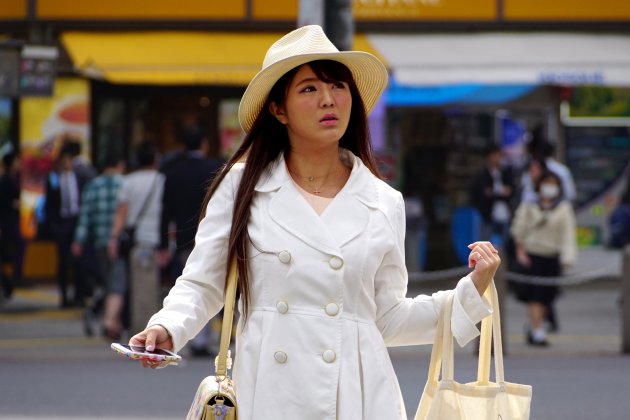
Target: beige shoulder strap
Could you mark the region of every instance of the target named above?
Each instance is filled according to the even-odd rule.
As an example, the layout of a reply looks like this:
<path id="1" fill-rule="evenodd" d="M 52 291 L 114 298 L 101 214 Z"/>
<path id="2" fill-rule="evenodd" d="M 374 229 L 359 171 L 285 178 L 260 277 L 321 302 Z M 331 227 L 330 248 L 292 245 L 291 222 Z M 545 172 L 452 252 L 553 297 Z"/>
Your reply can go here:
<path id="1" fill-rule="evenodd" d="M 215 376 L 218 378 L 225 378 L 227 375 L 227 371 L 231 366 L 231 359 L 228 352 L 232 332 L 237 283 L 238 274 L 236 256 L 230 262 L 225 291 L 223 319 L 221 333 L 219 354 L 215 363 Z"/>

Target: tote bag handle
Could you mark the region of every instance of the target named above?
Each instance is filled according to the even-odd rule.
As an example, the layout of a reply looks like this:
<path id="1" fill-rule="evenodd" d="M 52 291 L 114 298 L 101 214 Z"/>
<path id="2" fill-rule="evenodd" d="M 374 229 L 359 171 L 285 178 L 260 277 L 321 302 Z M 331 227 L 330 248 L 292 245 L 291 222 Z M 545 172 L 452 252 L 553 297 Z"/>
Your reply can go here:
<path id="1" fill-rule="evenodd" d="M 504 373 L 499 309 L 496 288 L 493 281 L 484 294 L 490 300 L 493 312 L 491 317 L 486 317 L 482 322 L 479 356 L 478 373 L 478 382 L 482 384 L 489 382 L 489 378 L 492 337 L 495 350 L 495 374 L 497 383 L 504 382 Z M 450 291 L 443 305 L 436 330 L 428 375 L 428 381 L 438 383 L 440 368 L 442 380 L 454 380 L 454 363 L 453 338 L 451 328 L 452 309 L 455 291 Z"/>
<path id="2" fill-rule="evenodd" d="M 477 381 L 481 384 L 488 384 L 490 379 L 491 345 L 493 343 L 494 351 L 495 379 L 497 383 L 501 383 L 505 381 L 504 375 L 503 354 L 503 349 L 501 331 L 500 314 L 497 289 L 493 281 L 490 287 L 488 287 L 484 295 L 491 303 L 493 311 L 492 317 L 487 317 L 482 320 L 478 367 L 478 374 Z"/>

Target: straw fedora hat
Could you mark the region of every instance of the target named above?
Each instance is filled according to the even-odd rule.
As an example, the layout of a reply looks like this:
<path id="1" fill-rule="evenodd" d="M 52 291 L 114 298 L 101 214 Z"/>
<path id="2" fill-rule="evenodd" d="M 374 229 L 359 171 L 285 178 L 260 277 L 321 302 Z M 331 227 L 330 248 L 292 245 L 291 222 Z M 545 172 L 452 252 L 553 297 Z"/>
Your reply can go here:
<path id="1" fill-rule="evenodd" d="M 314 60 L 333 60 L 344 64 L 351 72 L 368 113 L 372 110 L 387 85 L 388 75 L 386 68 L 376 57 L 366 52 L 358 51 L 339 51 L 327 37 L 321 27 L 316 25 L 307 25 L 299 28 L 287 34 L 273 44 L 266 53 L 263 63 L 262 68 L 250 82 L 241 100 L 239 108 L 239 122 L 245 132 L 249 132 L 256 118 L 260 112 L 274 84 L 286 73 L 296 67 Z"/>

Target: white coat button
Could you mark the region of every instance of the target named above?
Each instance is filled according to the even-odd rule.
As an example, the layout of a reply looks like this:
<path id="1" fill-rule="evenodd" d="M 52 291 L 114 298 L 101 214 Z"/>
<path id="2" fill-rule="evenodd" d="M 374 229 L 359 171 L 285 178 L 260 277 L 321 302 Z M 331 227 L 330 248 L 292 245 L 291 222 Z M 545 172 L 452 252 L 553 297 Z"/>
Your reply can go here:
<path id="1" fill-rule="evenodd" d="M 288 356 L 285 352 L 281 351 L 276 351 L 274 354 L 274 358 L 278 363 L 283 364 L 287 362 Z"/>
<path id="2" fill-rule="evenodd" d="M 282 314 L 286 314 L 288 312 L 289 308 L 289 306 L 287 302 L 283 301 L 278 301 L 276 305 L 276 308 L 278 312 Z"/>
<path id="3" fill-rule="evenodd" d="M 336 357 L 336 355 L 334 351 L 329 349 L 329 350 L 324 351 L 324 352 L 322 355 L 323 360 L 328 363 L 332 363 L 335 361 Z"/>
<path id="4" fill-rule="evenodd" d="M 280 252 L 279 251 L 278 258 L 283 264 L 289 264 L 291 260 L 291 255 L 288 251 L 284 250 Z"/>
<path id="5" fill-rule="evenodd" d="M 339 310 L 339 306 L 335 303 L 330 303 L 325 306 L 325 310 L 326 314 L 330 316 L 334 316 L 338 314 Z"/>
<path id="6" fill-rule="evenodd" d="M 330 267 L 336 270 L 338 270 L 341 268 L 342 268 L 344 262 L 343 261 L 341 258 L 335 256 L 331 258 L 330 257 L 329 263 Z"/>

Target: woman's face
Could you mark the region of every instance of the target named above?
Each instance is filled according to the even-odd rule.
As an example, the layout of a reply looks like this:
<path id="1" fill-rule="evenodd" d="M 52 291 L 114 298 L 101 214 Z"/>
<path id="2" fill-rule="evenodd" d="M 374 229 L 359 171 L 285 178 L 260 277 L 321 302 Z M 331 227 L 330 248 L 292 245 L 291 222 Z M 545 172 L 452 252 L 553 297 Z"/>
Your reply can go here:
<path id="1" fill-rule="evenodd" d="M 279 106 L 274 103 L 271 104 L 270 111 L 287 128 L 289 139 L 293 148 L 319 148 L 337 144 L 347 129 L 350 118 L 352 106 L 352 98 L 347 82 L 325 82 L 319 79 L 309 65 L 304 65 L 299 68 L 288 87 L 283 105 Z"/>
<path id="2" fill-rule="evenodd" d="M 539 192 L 541 197 L 545 199 L 553 199 L 557 198 L 560 194 L 560 186 L 556 179 L 552 177 L 547 177 L 541 181 L 540 188 Z"/>

